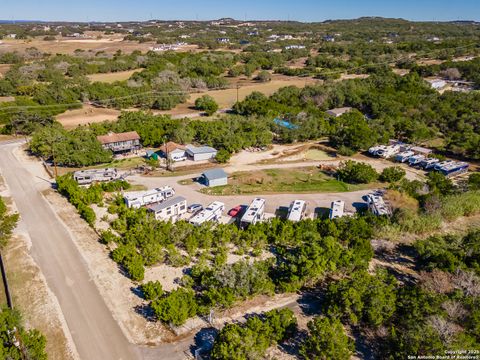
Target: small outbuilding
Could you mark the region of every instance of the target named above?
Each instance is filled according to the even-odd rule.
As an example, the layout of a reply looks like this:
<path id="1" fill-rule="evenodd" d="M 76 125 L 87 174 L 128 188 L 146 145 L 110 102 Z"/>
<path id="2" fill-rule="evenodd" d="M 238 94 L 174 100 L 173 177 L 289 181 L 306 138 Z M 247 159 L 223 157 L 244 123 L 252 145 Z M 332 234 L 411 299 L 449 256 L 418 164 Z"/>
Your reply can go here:
<path id="1" fill-rule="evenodd" d="M 196 147 L 192 145 L 187 145 L 186 154 L 194 161 L 203 161 L 213 159 L 215 158 L 217 154 L 217 150 L 211 147 L 207 146 L 202 146 Z"/>
<path id="2" fill-rule="evenodd" d="M 223 169 L 219 168 L 216 169 L 208 170 L 203 173 L 201 177 L 202 182 L 207 186 L 210 187 L 220 186 L 227 185 L 228 183 L 228 176 Z"/>

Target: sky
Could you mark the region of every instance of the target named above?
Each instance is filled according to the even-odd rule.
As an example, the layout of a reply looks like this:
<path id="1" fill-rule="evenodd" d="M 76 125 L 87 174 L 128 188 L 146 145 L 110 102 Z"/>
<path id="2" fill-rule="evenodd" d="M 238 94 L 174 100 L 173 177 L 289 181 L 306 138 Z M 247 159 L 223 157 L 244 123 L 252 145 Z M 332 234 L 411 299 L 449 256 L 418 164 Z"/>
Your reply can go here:
<path id="1" fill-rule="evenodd" d="M 327 0 L 197 0 L 78 0 L 74 1 L 64 0 L 0 0 L 0 20 L 90 21 L 133 21 L 154 19 L 167 20 L 210 20 L 225 17 L 230 17 L 241 20 L 272 20 L 323 21 L 329 19 L 347 19 L 365 16 L 377 16 L 432 21 L 457 20 L 480 20 L 480 0 Z"/>

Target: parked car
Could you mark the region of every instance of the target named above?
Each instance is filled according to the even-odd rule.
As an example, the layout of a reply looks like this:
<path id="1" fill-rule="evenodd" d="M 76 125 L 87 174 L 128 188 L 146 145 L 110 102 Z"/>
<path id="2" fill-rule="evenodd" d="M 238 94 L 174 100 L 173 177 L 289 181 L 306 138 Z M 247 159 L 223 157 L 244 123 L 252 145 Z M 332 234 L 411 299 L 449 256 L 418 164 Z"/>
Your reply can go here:
<path id="1" fill-rule="evenodd" d="M 203 210 L 203 206 L 200 204 L 192 204 L 187 207 L 187 211 L 190 213 L 196 213 Z"/>
<path id="2" fill-rule="evenodd" d="M 228 215 L 232 217 L 235 217 L 239 215 L 242 210 L 242 206 L 240 205 L 238 206 L 237 206 L 229 210 Z"/>

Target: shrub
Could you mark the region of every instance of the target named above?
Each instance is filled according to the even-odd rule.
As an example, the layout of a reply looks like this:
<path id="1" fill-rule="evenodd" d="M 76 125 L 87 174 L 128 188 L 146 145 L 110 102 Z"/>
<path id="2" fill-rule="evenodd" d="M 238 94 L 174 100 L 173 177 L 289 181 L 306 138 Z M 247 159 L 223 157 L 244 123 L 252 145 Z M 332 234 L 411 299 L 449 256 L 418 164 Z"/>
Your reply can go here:
<path id="1" fill-rule="evenodd" d="M 215 158 L 218 163 L 227 163 L 230 159 L 231 155 L 228 151 L 224 149 L 220 149 L 217 153 L 216 158 Z"/>
<path id="2" fill-rule="evenodd" d="M 337 172 L 338 177 L 342 180 L 346 182 L 354 184 L 361 183 L 370 183 L 378 179 L 378 174 L 374 168 L 370 165 L 365 163 L 357 162 L 350 160 L 343 163 L 342 163 Z"/>
<path id="3" fill-rule="evenodd" d="M 405 177 L 406 173 L 404 169 L 398 166 L 392 166 L 394 167 L 389 167 L 384 169 L 381 174 L 380 176 L 380 180 L 384 182 L 387 182 L 392 183 L 397 182 L 401 180 Z"/>
<path id="4" fill-rule="evenodd" d="M 180 326 L 184 324 L 188 318 L 195 316 L 198 308 L 193 290 L 189 290 L 180 288 L 171 292 L 166 296 L 152 302 L 151 306 L 154 311 L 157 318 L 163 322 L 176 326 Z"/>
<path id="5" fill-rule="evenodd" d="M 145 299 L 151 301 L 155 300 L 159 298 L 163 295 L 163 288 L 160 282 L 158 281 L 151 281 L 141 285 L 141 289 Z"/>
<path id="6" fill-rule="evenodd" d="M 205 111 L 205 113 L 209 116 L 213 115 L 218 109 L 219 107 L 214 98 L 208 95 L 204 95 L 196 100 L 195 102 L 195 106 L 197 110 Z"/>

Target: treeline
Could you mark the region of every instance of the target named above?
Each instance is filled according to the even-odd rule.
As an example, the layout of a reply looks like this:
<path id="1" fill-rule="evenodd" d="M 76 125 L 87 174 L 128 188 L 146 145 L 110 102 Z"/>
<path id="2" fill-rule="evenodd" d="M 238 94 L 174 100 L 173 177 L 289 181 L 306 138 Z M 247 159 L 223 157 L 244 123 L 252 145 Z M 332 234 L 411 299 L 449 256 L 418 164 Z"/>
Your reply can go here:
<path id="1" fill-rule="evenodd" d="M 366 79 L 358 79 L 307 87 L 300 89 L 292 87 L 281 89 L 269 98 L 259 93 L 253 93 L 244 100 L 233 107 L 236 112 L 243 115 L 282 116 L 298 127 L 294 129 L 283 129 L 282 131 L 291 135 L 300 134 L 314 138 L 330 135 L 336 146 L 353 150 L 366 149 L 374 142 L 386 142 L 390 137 L 413 143 L 419 143 L 440 137 L 446 140 L 444 150 L 460 155 L 476 159 L 480 157 L 479 144 L 480 139 L 477 118 L 480 111 L 478 107 L 480 95 L 476 93 L 462 93 L 446 92 L 442 95 L 438 94 L 416 73 L 398 77 L 389 70 L 379 74 L 372 75 Z M 365 117 L 355 112 L 327 121 L 324 111 L 328 109 L 349 106 L 361 112 Z"/>

